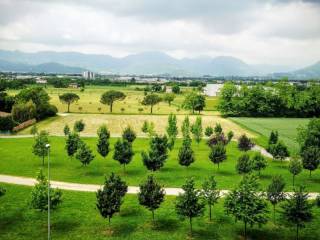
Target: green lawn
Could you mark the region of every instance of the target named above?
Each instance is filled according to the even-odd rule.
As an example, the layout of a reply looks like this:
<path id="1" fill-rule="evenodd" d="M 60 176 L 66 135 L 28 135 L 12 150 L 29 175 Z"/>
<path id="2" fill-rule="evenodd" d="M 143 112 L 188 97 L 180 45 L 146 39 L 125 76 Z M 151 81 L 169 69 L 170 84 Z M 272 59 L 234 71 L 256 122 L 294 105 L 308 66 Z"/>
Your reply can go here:
<path id="1" fill-rule="evenodd" d="M 133 161 L 126 167 L 127 171 L 125 174 L 118 162 L 112 159 L 113 152 L 110 152 L 106 159 L 101 158 L 96 151 L 96 138 L 83 138 L 94 151 L 96 158 L 87 166 L 82 166 L 77 159 L 69 159 L 64 148 L 65 144 L 65 137 L 50 137 L 52 149 L 51 156 L 51 165 L 52 169 L 51 174 L 52 179 L 71 182 L 88 183 L 94 183 L 98 184 L 102 183 L 105 175 L 111 172 L 115 172 L 121 175 L 126 180 L 129 185 L 139 185 L 146 177 L 149 173 L 143 165 L 140 154 L 142 150 L 148 150 L 149 146 L 148 139 L 139 138 L 134 142 L 133 147 L 135 154 Z M 242 177 L 235 172 L 235 165 L 240 153 L 236 146 L 236 142 L 232 142 L 227 148 L 228 159 L 220 165 L 220 170 L 210 162 L 208 157 L 209 153 L 209 148 L 203 140 L 198 147 L 194 142 L 193 147 L 195 154 L 196 161 L 188 168 L 180 166 L 177 159 L 178 149 L 181 144 L 181 139 L 178 139 L 174 150 L 170 153 L 169 158 L 162 169 L 154 174 L 165 187 L 180 187 L 185 181 L 186 177 L 193 177 L 197 180 L 199 185 L 209 175 L 214 174 L 221 189 L 231 189 L 237 185 Z M 35 177 L 37 172 L 42 166 L 40 158 L 33 155 L 32 150 L 33 138 L 17 138 L 15 139 L 0 139 L 0 173 L 21 176 Z M 287 162 L 275 162 L 270 159 L 268 168 L 262 173 L 261 180 L 262 186 L 266 187 L 269 183 L 273 175 L 278 174 L 282 175 L 285 179 L 287 183 L 286 190 L 291 191 L 291 176 L 287 168 Z M 320 171 L 316 170 L 310 179 L 308 175 L 308 171 L 303 171 L 296 179 L 297 184 L 303 184 L 307 186 L 307 190 L 320 192 Z M 112 149 L 116 139 L 112 137 L 111 142 Z"/>
<path id="2" fill-rule="evenodd" d="M 242 239 L 243 224 L 240 222 L 235 223 L 233 217 L 225 215 L 222 199 L 213 209 L 213 222 L 208 222 L 208 213 L 206 212 L 204 216 L 193 220 L 193 227 L 194 231 L 192 237 L 189 236 L 189 226 L 187 220 L 183 221 L 176 215 L 174 207 L 175 197 L 166 197 L 165 201 L 155 213 L 156 220 L 153 225 L 150 212 L 138 204 L 137 195 L 126 195 L 121 211 L 112 218 L 111 227 L 108 227 L 107 221 L 101 217 L 95 207 L 96 200 L 95 193 L 91 193 L 63 191 L 63 202 L 58 208 L 52 211 L 51 218 L 52 239 L 79 239 L 83 240 L 90 239 L 133 239 L 138 240 L 153 239 L 158 240 L 179 239 L 222 239 L 227 240 Z M 47 213 L 34 210 L 29 208 L 28 204 L 31 188 L 27 187 L 4 184 L 0 184 L 7 189 L 6 195 L 0 198 L 0 239 L 12 240 L 23 239 L 47 239 Z M 286 227 L 279 224 L 279 216 L 277 213 L 277 219 L 278 223 L 275 225 L 270 221 L 265 225 L 260 228 L 257 226 L 250 228 L 248 234 L 251 239 L 263 239 L 267 240 L 282 239 L 294 239 L 295 234 L 294 228 Z M 320 213 L 320 208 L 313 208 L 315 218 L 312 222 L 307 224 L 305 229 L 301 230 L 300 235 L 301 239 L 315 240 L 320 238 L 320 223 L 319 219 Z"/>
<path id="3" fill-rule="evenodd" d="M 306 126 L 310 119 L 306 118 L 252 118 L 239 117 L 235 118 L 228 118 L 230 119 L 238 124 L 243 127 L 256 133 L 260 135 L 256 140 L 258 144 L 263 145 L 261 146 L 267 147 L 268 140 L 271 130 L 277 130 L 279 134 L 280 138 L 288 147 L 290 151 L 293 155 L 298 153 L 299 147 L 296 139 L 297 137 L 297 128 L 300 126 Z"/>

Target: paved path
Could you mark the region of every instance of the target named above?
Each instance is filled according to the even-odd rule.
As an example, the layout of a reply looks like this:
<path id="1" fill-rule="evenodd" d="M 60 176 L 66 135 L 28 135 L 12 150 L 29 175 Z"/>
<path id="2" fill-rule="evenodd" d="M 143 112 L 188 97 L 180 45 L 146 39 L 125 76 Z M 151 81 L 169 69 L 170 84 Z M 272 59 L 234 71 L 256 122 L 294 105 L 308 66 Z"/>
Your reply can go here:
<path id="1" fill-rule="evenodd" d="M 100 185 L 88 184 L 72 183 L 56 181 L 50 181 L 51 185 L 53 188 L 57 188 L 65 190 L 78 191 L 91 192 L 95 192 L 103 186 Z M 32 178 L 22 177 L 16 176 L 4 175 L 0 174 L 0 182 L 12 184 L 22 185 L 29 186 L 34 186 L 36 182 L 36 179 Z M 183 192 L 184 191 L 180 188 L 165 188 L 165 191 L 166 195 L 176 196 Z M 135 186 L 129 186 L 128 189 L 128 193 L 131 194 L 137 194 L 139 191 L 139 187 Z M 318 194 L 319 193 L 312 192 L 314 193 L 309 193 L 309 198 L 311 199 L 315 199 Z M 222 196 L 226 195 L 229 191 L 230 190 L 222 190 L 220 191 Z M 292 192 L 288 192 L 287 194 L 292 194 Z"/>

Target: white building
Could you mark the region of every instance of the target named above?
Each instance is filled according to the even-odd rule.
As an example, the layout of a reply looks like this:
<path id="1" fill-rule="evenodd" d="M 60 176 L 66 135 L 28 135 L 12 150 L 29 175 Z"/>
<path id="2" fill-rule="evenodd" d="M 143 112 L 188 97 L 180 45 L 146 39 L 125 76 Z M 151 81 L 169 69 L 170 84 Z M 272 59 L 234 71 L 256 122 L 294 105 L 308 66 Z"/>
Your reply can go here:
<path id="1" fill-rule="evenodd" d="M 38 84 L 47 84 L 47 80 L 46 79 L 38 78 L 36 80 L 37 85 Z"/>
<path id="2" fill-rule="evenodd" d="M 95 78 L 95 74 L 93 72 L 89 71 L 84 71 L 82 75 L 83 77 L 84 78 L 90 80 L 90 79 L 94 79 Z"/>
<path id="3" fill-rule="evenodd" d="M 218 96 L 219 93 L 221 88 L 223 87 L 223 84 L 207 84 L 205 88 L 204 89 L 204 94 L 208 96 Z"/>

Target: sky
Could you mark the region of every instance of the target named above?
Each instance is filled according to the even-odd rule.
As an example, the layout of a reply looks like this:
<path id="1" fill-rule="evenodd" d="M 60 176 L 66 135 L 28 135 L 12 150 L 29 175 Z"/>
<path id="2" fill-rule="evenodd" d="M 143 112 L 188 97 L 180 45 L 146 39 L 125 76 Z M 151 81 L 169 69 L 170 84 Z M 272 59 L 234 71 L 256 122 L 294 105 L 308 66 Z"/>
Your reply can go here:
<path id="1" fill-rule="evenodd" d="M 172 0 L 27 0 L 0 0 L 0 49 L 11 50 L 19 50 L 28 52 L 45 51 L 73 51 L 85 53 L 106 54 L 119 57 L 146 51 L 160 51 L 177 58 L 229 56 L 237 57 L 251 64 L 265 64 L 291 66 L 305 66 L 320 61 L 320 0 Z"/>

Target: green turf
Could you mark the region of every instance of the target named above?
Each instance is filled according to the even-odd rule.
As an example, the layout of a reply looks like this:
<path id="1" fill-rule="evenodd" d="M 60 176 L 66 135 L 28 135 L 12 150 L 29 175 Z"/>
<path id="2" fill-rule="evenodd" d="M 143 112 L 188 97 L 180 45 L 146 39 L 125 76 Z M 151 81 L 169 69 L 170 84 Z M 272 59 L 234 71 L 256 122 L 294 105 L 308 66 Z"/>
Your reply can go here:
<path id="1" fill-rule="evenodd" d="M 187 220 L 181 220 L 176 214 L 174 208 L 175 197 L 166 197 L 164 202 L 155 214 L 155 223 L 152 223 L 150 212 L 138 204 L 137 195 L 126 195 L 121 211 L 112 218 L 111 225 L 109 228 L 106 220 L 101 217 L 95 207 L 96 199 L 94 193 L 63 191 L 63 202 L 58 208 L 52 211 L 51 218 L 52 239 L 79 239 L 83 240 L 90 239 L 138 239 L 136 240 L 153 239 L 158 240 L 163 239 L 223 239 L 227 240 L 238 239 L 242 239 L 243 223 L 239 222 L 235 223 L 233 218 L 225 214 L 223 207 L 223 198 L 213 209 L 213 220 L 209 223 L 207 211 L 203 216 L 193 220 L 193 234 L 191 238 L 189 234 L 189 226 Z M 4 184 L 0 184 L 7 189 L 6 195 L 0 198 L 0 239 L 12 240 L 23 239 L 47 239 L 47 213 L 34 210 L 30 208 L 28 204 L 31 188 L 27 187 Z M 294 228 L 281 226 L 278 213 L 276 226 L 270 221 L 265 225 L 260 228 L 257 225 L 249 229 L 248 234 L 251 239 L 294 239 L 295 233 Z M 320 212 L 319 208 L 313 210 L 315 218 L 312 222 L 307 224 L 305 229 L 301 230 L 300 235 L 300 239 L 316 240 L 320 238 L 320 223 L 319 218 Z"/>
<path id="2" fill-rule="evenodd" d="M 148 150 L 149 146 L 148 139 L 139 138 L 134 142 L 133 147 L 135 154 L 133 161 L 126 168 L 126 173 L 123 173 L 123 169 L 118 162 L 112 159 L 113 152 L 110 152 L 106 159 L 101 158 L 96 151 L 97 138 L 83 138 L 93 150 L 96 157 L 88 166 L 82 166 L 77 159 L 70 159 L 67 155 L 65 149 L 65 141 L 64 137 L 50 137 L 51 145 L 51 173 L 52 179 L 70 182 L 89 183 L 94 183 L 98 184 L 103 182 L 104 175 L 113 172 L 120 174 L 126 180 L 128 184 L 136 186 L 144 180 L 149 173 L 143 165 L 140 154 L 142 150 Z M 177 157 L 179 145 L 181 147 L 181 139 L 178 139 L 174 149 L 169 155 L 169 158 L 162 169 L 155 174 L 160 182 L 167 187 L 180 187 L 184 182 L 186 177 L 194 177 L 199 183 L 211 174 L 215 175 L 221 189 L 231 189 L 239 183 L 241 176 L 235 172 L 235 165 L 237 160 L 241 153 L 237 148 L 235 142 L 230 143 L 227 148 L 228 159 L 220 165 L 220 170 L 208 159 L 209 148 L 203 140 L 199 146 L 194 142 L 193 149 L 195 152 L 195 162 L 188 168 L 179 165 Z M 15 139 L 0 139 L 0 173 L 21 176 L 35 177 L 36 173 L 42 166 L 40 158 L 32 154 L 32 150 L 33 138 L 17 138 Z M 276 162 L 269 159 L 269 165 L 266 170 L 262 172 L 261 181 L 264 188 L 268 185 L 273 175 L 279 174 L 283 176 L 287 183 L 287 190 L 292 190 L 291 185 L 291 176 L 287 168 L 287 162 Z M 308 190 L 320 192 L 320 170 L 314 171 L 310 179 L 308 175 L 308 171 L 304 170 L 296 179 L 296 183 L 306 185 Z M 112 149 L 116 139 L 112 137 L 111 142 Z"/>
<path id="3" fill-rule="evenodd" d="M 228 118 L 230 119 L 238 124 L 243 127 L 261 135 L 256 139 L 257 143 L 267 148 L 268 139 L 271 131 L 273 130 L 277 130 L 279 134 L 280 139 L 287 145 L 292 155 L 298 154 L 299 146 L 297 140 L 296 141 L 297 135 L 297 128 L 300 126 L 306 126 L 310 119 L 306 118 L 251 118 L 240 117 L 236 118 Z"/>

